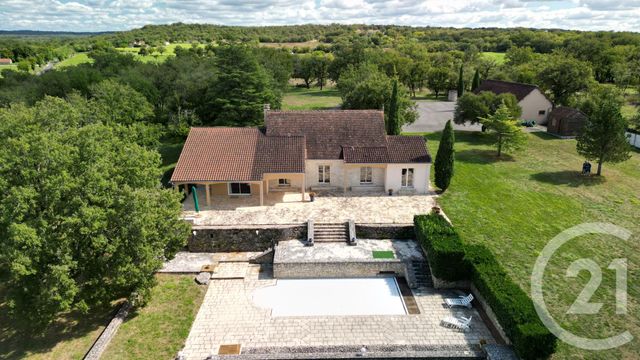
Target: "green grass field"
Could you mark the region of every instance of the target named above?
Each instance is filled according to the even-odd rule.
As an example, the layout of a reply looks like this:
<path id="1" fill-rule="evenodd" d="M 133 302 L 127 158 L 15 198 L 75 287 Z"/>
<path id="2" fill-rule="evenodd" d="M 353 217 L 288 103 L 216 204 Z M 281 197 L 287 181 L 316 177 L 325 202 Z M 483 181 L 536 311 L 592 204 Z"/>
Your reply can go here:
<path id="1" fill-rule="evenodd" d="M 151 301 L 143 308 L 131 314 L 121 326 L 104 353 L 101 359 L 172 359 L 183 346 L 206 291 L 206 287 L 195 284 L 192 275 L 162 275 L 157 275 L 158 284 L 152 291 Z"/>
<path id="2" fill-rule="evenodd" d="M 165 50 L 163 53 L 155 52 L 151 54 L 147 55 L 138 55 L 140 48 L 134 47 L 130 47 L 116 48 L 116 50 L 125 53 L 129 53 L 135 56 L 136 60 L 147 63 L 161 63 L 165 61 L 169 58 L 175 56 L 175 49 L 178 47 L 189 48 L 193 45 L 189 43 L 175 43 L 164 46 Z M 204 49 L 205 45 L 204 44 L 199 44 L 198 46 Z"/>
<path id="3" fill-rule="evenodd" d="M 0 307 L 0 359 L 6 360 L 10 359 L 49 360 L 81 359 L 86 353 L 115 313 L 117 307 L 102 309 L 96 309 L 87 314 L 82 314 L 78 312 L 73 312 L 63 315 L 56 321 L 42 334 L 37 334 L 27 327 L 26 321 L 15 321 L 8 317 L 8 305 L 3 303 Z"/>
<path id="4" fill-rule="evenodd" d="M 289 86 L 289 87 L 283 98 L 282 105 L 282 110 L 313 110 L 332 109 L 340 107 L 341 101 L 339 92 L 333 87 L 325 87 L 322 91 L 317 87 L 312 87 L 309 89 L 303 87 Z"/>
<path id="5" fill-rule="evenodd" d="M 483 243 L 491 249 L 508 272 L 526 292 L 530 294 L 530 280 L 533 264 L 546 243 L 563 230 L 585 222 L 609 222 L 630 230 L 633 234 L 628 243 L 609 236 L 583 236 L 565 245 L 552 259 L 545 273 L 545 298 L 550 311 L 561 325 L 580 336 L 596 338 L 608 337 L 628 329 L 636 338 L 630 343 L 618 349 L 599 352 L 580 350 L 561 342 L 554 359 L 633 359 L 640 353 L 640 323 L 638 301 L 640 294 L 638 275 L 640 256 L 640 153 L 634 152 L 631 159 L 621 164 L 604 164 L 602 179 L 581 177 L 579 172 L 584 159 L 575 152 L 576 140 L 560 140 L 542 133 L 530 134 L 526 151 L 499 160 L 484 133 L 457 132 L 455 174 L 450 188 L 440 197 L 439 202 L 467 243 Z M 569 315 L 565 313 L 590 278 L 587 271 L 580 272 L 578 279 L 564 276 L 570 263 L 581 258 L 589 258 L 597 262 L 603 270 L 603 281 L 591 301 L 605 303 L 598 315 Z M 615 272 L 606 268 L 614 258 L 627 258 L 629 271 L 628 315 L 615 314 Z M 429 134 L 428 139 L 431 153 L 436 154 L 440 134 Z"/>
<path id="6" fill-rule="evenodd" d="M 87 53 L 77 53 L 72 56 L 60 62 L 55 65 L 55 68 L 59 69 L 72 66 L 76 66 L 85 63 L 93 63 L 93 59 L 90 58 Z"/>
<path id="7" fill-rule="evenodd" d="M 486 59 L 493 60 L 498 64 L 500 65 L 505 63 L 505 53 L 489 52 L 483 52 L 479 55 L 484 58 Z"/>
<path id="8" fill-rule="evenodd" d="M 17 69 L 17 65 L 15 64 L 11 64 L 13 65 L 0 65 L 0 79 L 2 76 L 2 72 L 5 71 L 18 71 Z"/>

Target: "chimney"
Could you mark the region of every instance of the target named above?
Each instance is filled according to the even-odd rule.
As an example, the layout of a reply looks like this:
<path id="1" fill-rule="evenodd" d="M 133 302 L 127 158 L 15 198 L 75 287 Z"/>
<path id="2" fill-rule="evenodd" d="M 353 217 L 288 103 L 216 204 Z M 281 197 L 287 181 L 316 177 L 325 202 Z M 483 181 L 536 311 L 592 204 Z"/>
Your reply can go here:
<path id="1" fill-rule="evenodd" d="M 271 111 L 270 110 L 270 105 L 269 103 L 265 103 L 264 105 L 263 103 L 263 111 L 264 119 L 266 122 L 267 112 Z"/>

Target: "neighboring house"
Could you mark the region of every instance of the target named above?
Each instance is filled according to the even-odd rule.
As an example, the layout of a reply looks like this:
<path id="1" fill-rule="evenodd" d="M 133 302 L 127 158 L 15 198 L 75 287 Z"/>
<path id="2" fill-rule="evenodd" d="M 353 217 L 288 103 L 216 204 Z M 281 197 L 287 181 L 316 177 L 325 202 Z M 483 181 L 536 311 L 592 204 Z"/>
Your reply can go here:
<path id="1" fill-rule="evenodd" d="M 587 116 L 579 110 L 569 107 L 560 106 L 552 110 L 549 115 L 547 127 L 547 132 L 554 134 L 561 137 L 575 137 L 581 132 L 587 119 Z"/>
<path id="2" fill-rule="evenodd" d="M 8 58 L 0 58 L 0 65 L 11 65 L 13 63 L 12 59 Z"/>
<path id="3" fill-rule="evenodd" d="M 640 149 L 640 130 L 627 129 L 626 134 L 627 137 L 630 144 L 636 148 Z"/>
<path id="4" fill-rule="evenodd" d="M 478 88 L 473 92 L 478 93 L 482 91 L 490 91 L 496 94 L 510 93 L 514 95 L 518 101 L 518 103 L 522 109 L 521 119 L 525 120 L 532 120 L 539 124 L 545 125 L 547 122 L 549 114 L 553 108 L 553 104 L 536 85 L 494 80 L 484 80 Z"/>
<path id="5" fill-rule="evenodd" d="M 385 134 L 384 112 L 375 110 L 287 111 L 273 111 L 265 110 L 265 128 L 216 127 L 192 128 L 189 134 L 171 179 L 171 183 L 175 186 L 191 184 L 204 185 L 208 204 L 210 195 L 259 195 L 261 206 L 265 195 L 275 191 L 301 192 L 303 198 L 306 191 L 338 190 L 343 191 L 370 191 L 382 193 L 390 189 L 396 194 L 426 193 L 429 189 L 429 179 L 431 158 L 427 150 L 424 138 L 420 136 L 389 136 Z"/>

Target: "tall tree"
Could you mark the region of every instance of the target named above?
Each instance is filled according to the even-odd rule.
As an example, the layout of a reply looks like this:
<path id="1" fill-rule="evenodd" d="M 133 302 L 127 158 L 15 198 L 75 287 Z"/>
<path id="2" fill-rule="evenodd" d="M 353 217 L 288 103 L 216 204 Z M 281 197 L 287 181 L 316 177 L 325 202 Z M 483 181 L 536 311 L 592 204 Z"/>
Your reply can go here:
<path id="1" fill-rule="evenodd" d="M 443 66 L 439 66 L 430 69 L 427 76 L 427 85 L 435 94 L 437 99 L 440 93 L 447 90 L 449 85 L 449 76 L 450 72 L 448 68 Z"/>
<path id="2" fill-rule="evenodd" d="M 552 99 L 556 105 L 568 105 L 570 100 L 571 96 L 579 92 L 587 90 L 593 81 L 592 71 L 588 64 L 565 55 L 559 54 L 554 54 L 548 58 L 546 65 L 538 75 L 539 81 L 543 88 L 551 93 Z"/>
<path id="3" fill-rule="evenodd" d="M 630 153 L 631 147 L 626 137 L 625 133 L 628 123 L 622 115 L 620 110 L 620 106 L 617 100 L 606 97 L 599 99 L 590 113 L 582 132 L 577 138 L 577 152 L 589 160 L 597 161 L 598 165 L 597 171 L 597 175 L 601 175 L 602 171 L 602 164 L 606 162 L 615 163 L 623 162 L 630 158 Z"/>
<path id="4" fill-rule="evenodd" d="M 464 68 L 462 63 L 460 66 L 458 79 L 458 83 L 457 87 L 458 97 L 460 97 L 464 95 L 465 86 L 464 81 Z"/>
<path id="5" fill-rule="evenodd" d="M 513 94 L 505 93 L 497 95 L 493 92 L 483 91 L 478 94 L 468 93 L 459 98 L 456 104 L 454 115 L 454 123 L 459 124 L 464 124 L 467 122 L 474 124 L 481 122 L 481 118 L 494 114 L 500 106 L 504 104 L 509 110 L 510 116 L 516 119 L 520 117 L 522 110 L 518 103 L 517 99 Z"/>
<path id="6" fill-rule="evenodd" d="M 494 143 L 497 149 L 497 156 L 500 157 L 504 151 L 508 151 L 517 150 L 523 147 L 526 141 L 526 137 L 518 123 L 517 119 L 512 116 L 508 107 L 504 104 L 502 104 L 493 115 L 490 115 L 485 118 L 481 118 L 480 122 L 485 126 L 488 132 L 494 136 Z"/>
<path id="7" fill-rule="evenodd" d="M 96 111 L 96 115 L 104 119 L 106 123 L 111 124 L 119 123 L 124 124 L 132 124 L 150 118 L 153 114 L 153 108 L 144 96 L 129 86 L 113 80 L 107 80 L 92 85 L 88 88 L 92 96 L 93 106 Z"/>
<path id="8" fill-rule="evenodd" d="M 453 128 L 450 119 L 446 124 L 443 130 L 436 157 L 434 166 L 435 172 L 435 184 L 443 192 L 447 190 L 449 186 L 454 173 L 454 146 L 455 140 Z"/>
<path id="9" fill-rule="evenodd" d="M 399 122 L 398 105 L 398 82 L 397 78 L 393 80 L 391 96 L 389 101 L 389 105 L 386 112 L 387 124 L 387 135 L 400 135 L 401 129 Z"/>
<path id="10" fill-rule="evenodd" d="M 478 69 L 476 69 L 472 82 L 472 85 L 471 90 L 474 91 L 480 86 L 480 74 Z"/>
<path id="11" fill-rule="evenodd" d="M 58 98 L 48 97 L 31 108 L 19 104 L 0 111 L 0 136 L 3 140 L 0 152 L 0 220 L 0 272 L 7 302 L 13 315 L 30 321 L 35 327 L 42 328 L 59 314 L 73 309 L 84 310 L 125 297 L 142 302 L 146 300 L 154 283 L 154 273 L 183 246 L 190 228 L 179 217 L 181 211 L 180 196 L 175 191 L 160 188 L 160 157 L 158 153 L 136 143 L 129 127 L 120 124 L 106 125 L 98 121 L 86 110 L 81 97 L 76 97 L 73 104 Z"/>

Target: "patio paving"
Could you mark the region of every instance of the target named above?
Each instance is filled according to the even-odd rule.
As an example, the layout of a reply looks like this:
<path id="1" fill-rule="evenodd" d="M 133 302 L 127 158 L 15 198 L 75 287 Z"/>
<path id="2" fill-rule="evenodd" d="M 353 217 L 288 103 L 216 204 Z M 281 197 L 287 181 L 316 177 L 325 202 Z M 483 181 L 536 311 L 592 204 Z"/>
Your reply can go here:
<path id="1" fill-rule="evenodd" d="M 255 196 L 243 196 L 231 197 L 224 195 L 215 195 L 211 197 L 211 206 L 205 205 L 203 199 L 199 198 L 201 212 L 195 213 L 192 196 L 187 197 L 184 202 L 184 216 L 193 219 L 195 225 L 244 225 L 267 224 L 299 224 L 311 219 L 317 222 L 344 222 L 351 219 L 358 223 L 383 224 L 412 224 L 414 215 L 428 213 L 435 204 L 435 194 L 391 196 L 381 193 L 322 193 L 317 196 L 314 202 L 310 202 L 307 194 L 306 200 L 302 202 L 300 193 L 271 193 L 266 195 L 264 201 L 265 206 L 259 206 L 259 198 Z M 203 190 L 198 194 L 204 194 Z"/>
<path id="2" fill-rule="evenodd" d="M 475 309 L 450 309 L 443 305 L 444 298 L 460 295 L 455 291 L 441 291 L 423 287 L 413 292 L 420 311 L 419 315 L 318 316 L 302 317 L 271 317 L 271 309 L 256 307 L 252 298 L 255 289 L 275 285 L 277 280 L 272 278 L 268 272 L 260 271 L 259 265 L 247 265 L 244 279 L 212 280 L 192 327 L 182 354 L 188 359 L 203 359 L 212 354 L 216 359 L 219 347 L 224 344 L 241 344 L 242 354 L 259 353 L 263 351 L 287 352 L 291 349 L 315 348 L 322 349 L 359 348 L 364 345 L 371 348 L 409 347 L 416 348 L 420 347 L 438 350 L 451 349 L 470 351 L 483 339 L 490 343 L 496 342 Z M 448 315 L 473 317 L 470 331 L 460 332 L 440 326 L 440 320 Z"/>

